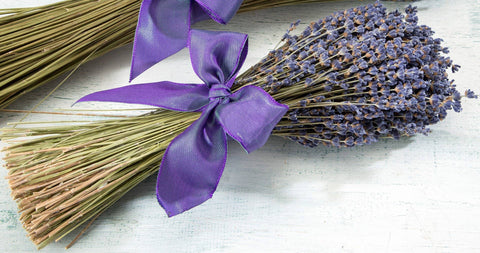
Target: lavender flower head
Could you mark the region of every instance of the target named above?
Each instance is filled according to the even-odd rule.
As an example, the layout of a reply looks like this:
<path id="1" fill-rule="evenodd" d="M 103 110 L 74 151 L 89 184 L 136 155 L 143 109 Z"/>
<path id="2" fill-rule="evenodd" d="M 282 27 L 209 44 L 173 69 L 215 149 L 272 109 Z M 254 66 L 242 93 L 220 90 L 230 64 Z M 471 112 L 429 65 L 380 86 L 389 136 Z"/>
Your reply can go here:
<path id="1" fill-rule="evenodd" d="M 446 118 L 448 110 L 461 111 L 461 97 L 475 98 L 475 94 L 468 89 L 463 97 L 456 89 L 454 82 L 448 78 L 447 71 L 455 72 L 459 69 L 446 54 L 449 50 L 441 45 L 442 40 L 433 37 L 434 32 L 427 26 L 417 24 L 418 20 L 416 7 L 408 6 L 404 14 L 398 11 L 387 12 L 383 4 L 377 3 L 337 12 L 317 22 L 313 22 L 299 35 L 292 35 L 291 31 L 299 24 L 294 22 L 283 38 L 286 44 L 270 52 L 268 56 L 237 79 L 235 87 L 246 85 L 258 85 L 268 92 L 278 101 L 290 105 L 290 110 L 278 125 L 273 134 L 283 136 L 308 146 L 316 146 L 320 144 L 336 146 L 354 146 L 374 143 L 381 137 L 399 138 L 403 136 L 411 136 L 417 133 L 427 134 L 430 130 L 428 126 Z"/>

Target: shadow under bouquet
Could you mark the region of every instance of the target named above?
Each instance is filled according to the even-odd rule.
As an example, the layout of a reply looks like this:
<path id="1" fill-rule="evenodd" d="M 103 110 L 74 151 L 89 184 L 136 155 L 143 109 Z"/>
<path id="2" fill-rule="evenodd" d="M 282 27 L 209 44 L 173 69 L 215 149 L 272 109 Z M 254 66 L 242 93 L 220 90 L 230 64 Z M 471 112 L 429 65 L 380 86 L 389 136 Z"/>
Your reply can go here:
<path id="1" fill-rule="evenodd" d="M 418 24 L 415 7 L 409 6 L 404 12 L 388 11 L 379 2 L 335 13 L 311 24 L 299 34 L 291 34 L 299 22 L 291 25 L 278 48 L 273 50 L 257 64 L 237 76 L 247 53 L 247 36 L 242 34 L 191 30 L 189 40 L 190 57 L 195 71 L 204 84 L 178 84 L 168 81 L 128 86 L 87 95 L 78 101 L 105 101 L 154 105 L 163 108 L 140 116 L 71 125 L 2 129 L 2 140 L 11 143 L 6 149 L 5 159 L 9 173 L 8 179 L 19 208 L 23 224 L 33 242 L 41 247 L 61 238 L 89 220 L 94 219 L 140 182 L 158 172 L 157 197 L 169 216 L 176 215 L 202 203 L 212 197 L 225 166 L 227 137 L 236 140 L 249 152 L 262 146 L 270 134 L 285 137 L 306 146 L 326 145 L 340 147 L 349 147 L 371 144 L 382 138 L 396 139 L 430 132 L 428 126 L 443 120 L 449 110 L 461 111 L 461 97 L 475 98 L 475 94 L 470 89 L 461 95 L 446 72 L 460 69 L 447 55 L 448 51 L 428 26 Z"/>

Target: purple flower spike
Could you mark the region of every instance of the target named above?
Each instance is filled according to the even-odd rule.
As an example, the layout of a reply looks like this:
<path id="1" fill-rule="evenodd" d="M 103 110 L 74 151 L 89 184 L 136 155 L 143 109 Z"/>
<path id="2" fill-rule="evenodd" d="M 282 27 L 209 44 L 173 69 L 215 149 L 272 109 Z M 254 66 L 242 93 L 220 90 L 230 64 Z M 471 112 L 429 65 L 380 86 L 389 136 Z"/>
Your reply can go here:
<path id="1" fill-rule="evenodd" d="M 295 95 L 298 101 L 289 113 L 289 117 L 282 119 L 280 126 L 274 130 L 295 141 L 308 146 L 327 145 L 348 147 L 374 143 L 381 137 L 397 139 L 403 136 L 411 136 L 417 133 L 425 134 L 429 132 L 428 126 L 436 123 L 445 118 L 448 110 L 461 111 L 461 97 L 476 98 L 476 94 L 468 89 L 463 97 L 456 89 L 453 80 L 448 79 L 447 71 L 457 72 L 459 68 L 446 55 L 449 50 L 442 45 L 442 40 L 433 37 L 433 31 L 427 26 L 418 24 L 417 8 L 408 5 L 404 14 L 399 11 L 387 12 L 385 7 L 378 2 L 335 13 L 311 25 L 298 36 L 292 35 L 285 36 L 285 45 L 274 51 L 275 59 L 268 57 L 252 69 L 282 68 L 286 72 L 271 75 L 271 82 L 263 82 L 263 88 L 273 94 L 289 93 L 291 89 L 295 89 Z M 264 80 L 266 73 L 253 71 L 252 76 L 260 80 Z M 291 66 L 302 66 L 295 69 Z M 311 60 L 306 64 L 305 59 Z"/>

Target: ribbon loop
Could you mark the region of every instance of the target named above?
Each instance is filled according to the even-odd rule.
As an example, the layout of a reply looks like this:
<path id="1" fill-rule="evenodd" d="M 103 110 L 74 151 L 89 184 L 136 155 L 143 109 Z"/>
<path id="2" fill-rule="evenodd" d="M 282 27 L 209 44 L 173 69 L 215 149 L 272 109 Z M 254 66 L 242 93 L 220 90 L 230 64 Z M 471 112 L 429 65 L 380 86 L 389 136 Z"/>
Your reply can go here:
<path id="1" fill-rule="evenodd" d="M 242 145 L 243 148 L 249 153 L 263 146 L 268 139 L 272 130 L 289 108 L 285 105 L 281 104 L 276 101 L 267 93 L 261 88 L 254 86 L 248 86 L 241 89 L 229 97 L 229 103 L 222 103 L 218 105 L 215 111 L 217 120 L 219 121 L 226 133 Z"/>
<path id="2" fill-rule="evenodd" d="M 206 84 L 210 86 L 214 84 L 226 84 L 229 88 L 233 84 L 235 77 L 245 60 L 248 50 L 247 36 L 245 34 L 237 33 L 219 32 L 199 30 L 191 30 L 190 35 L 189 47 L 192 65 L 195 72 Z"/>
<path id="3" fill-rule="evenodd" d="M 211 18 L 219 23 L 224 24 L 228 22 L 234 15 L 242 3 L 242 0 L 231 0 L 227 1 L 219 0 L 143 0 L 140 10 L 135 36 L 133 50 L 130 75 L 130 81 L 155 64 L 179 51 L 187 45 L 188 38 L 188 34 L 191 24 L 206 19 Z"/>

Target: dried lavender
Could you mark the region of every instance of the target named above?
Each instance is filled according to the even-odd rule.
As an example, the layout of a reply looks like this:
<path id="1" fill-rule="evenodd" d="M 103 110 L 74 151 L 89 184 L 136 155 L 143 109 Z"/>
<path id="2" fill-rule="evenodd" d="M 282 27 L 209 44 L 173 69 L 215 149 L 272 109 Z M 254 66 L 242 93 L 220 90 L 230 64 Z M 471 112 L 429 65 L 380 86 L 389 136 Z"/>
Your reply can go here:
<path id="1" fill-rule="evenodd" d="M 278 125 L 273 134 L 283 136 L 307 146 L 316 146 L 320 144 L 336 146 L 353 146 L 373 143 L 384 136 L 397 139 L 403 136 L 411 136 L 417 133 L 426 134 L 430 132 L 428 126 L 436 123 L 445 118 L 448 110 L 461 111 L 461 94 L 456 90 L 453 81 L 448 79 L 447 70 L 455 72 L 460 68 L 447 56 L 448 48 L 441 46 L 442 39 L 432 37 L 434 33 L 428 26 L 417 24 L 416 7 L 408 6 L 403 14 L 398 11 L 387 12 L 385 7 L 377 1 L 376 3 L 335 13 L 317 22 L 312 23 L 299 35 L 291 35 L 291 31 L 299 24 L 294 22 L 283 38 L 286 43 L 278 49 L 271 51 L 268 56 L 237 79 L 236 87 L 253 84 L 260 86 L 272 95 L 277 100 L 290 106 L 290 111 Z M 464 96 L 472 98 L 477 96 L 469 89 Z"/>
<path id="2" fill-rule="evenodd" d="M 446 56 L 448 49 L 441 46 L 441 40 L 432 38 L 433 32 L 428 26 L 417 25 L 416 8 L 409 6 L 404 14 L 397 11 L 387 13 L 385 8 L 378 3 L 336 13 L 311 25 L 300 35 L 289 34 L 299 23 L 292 24 L 284 38 L 285 44 L 278 49 L 271 52 L 266 58 L 237 78 L 234 89 L 247 85 L 256 85 L 262 87 L 278 101 L 290 105 L 290 110 L 272 134 L 286 137 L 305 145 L 353 146 L 373 143 L 382 137 L 396 138 L 429 132 L 428 126 L 445 118 L 448 110 L 461 111 L 461 97 L 476 98 L 475 94 L 468 89 L 463 96 L 458 92 L 446 73 L 449 68 L 455 73 L 459 67 Z M 96 217 L 140 182 L 157 171 L 164 152 L 171 140 L 186 129 L 199 115 L 159 110 L 152 113 L 120 120 L 99 121 L 86 124 L 24 129 L 20 128 L 3 129 L 0 135 L 3 141 L 9 142 L 4 159 L 9 172 L 9 181 L 14 196 L 18 202 L 22 221 L 33 241 L 40 247 L 61 238 L 85 222 Z M 26 136 L 33 139 L 18 139 Z"/>

